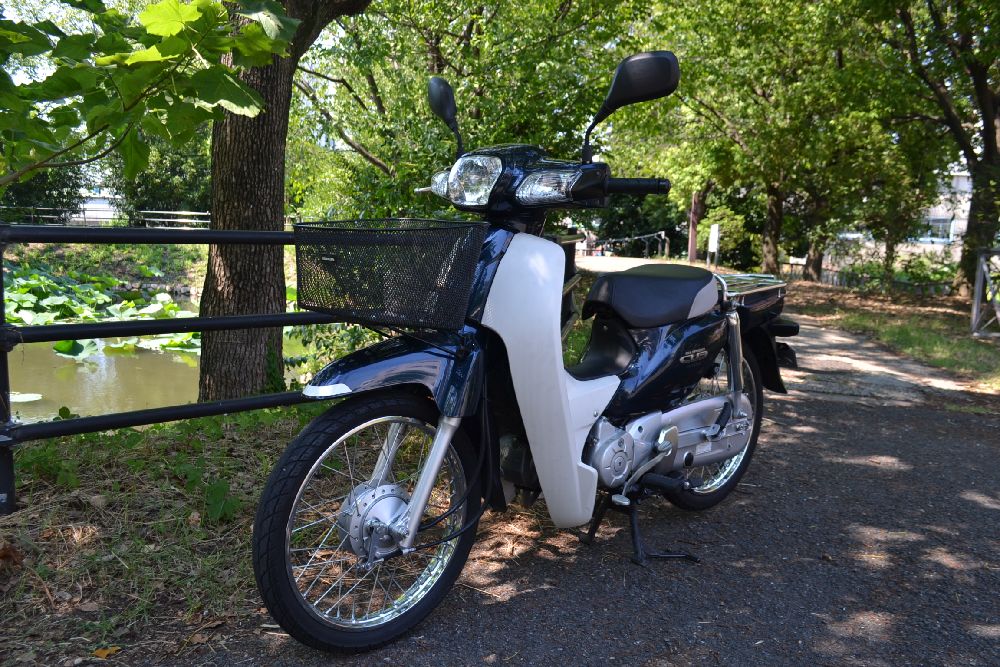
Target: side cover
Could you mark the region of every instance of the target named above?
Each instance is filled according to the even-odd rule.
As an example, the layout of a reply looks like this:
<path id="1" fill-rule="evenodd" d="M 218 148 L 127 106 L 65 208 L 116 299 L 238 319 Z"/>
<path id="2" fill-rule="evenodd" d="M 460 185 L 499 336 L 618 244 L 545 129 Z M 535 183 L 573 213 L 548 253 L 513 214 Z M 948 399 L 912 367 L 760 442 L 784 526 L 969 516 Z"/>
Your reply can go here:
<path id="1" fill-rule="evenodd" d="M 588 433 L 613 396 L 621 381 L 614 375 L 583 381 L 573 379 L 563 367 L 560 319 L 565 257 L 563 249 L 556 244 L 528 234 L 517 234 L 512 240 L 498 268 L 487 300 L 482 323 L 500 336 L 506 347 L 514 390 L 538 477 L 553 522 L 559 527 L 579 526 L 591 519 L 597 487 L 597 471 L 582 462 L 582 451 Z"/>
<path id="2" fill-rule="evenodd" d="M 481 352 L 469 336 L 465 337 L 472 350 L 463 355 L 458 355 L 455 337 L 442 334 L 427 334 L 425 338 L 444 350 L 435 347 L 426 342 L 407 337 L 390 338 L 341 358 L 324 367 L 303 390 L 303 395 L 314 398 L 329 398 L 400 385 L 422 385 L 428 389 L 442 414 L 449 417 L 466 416 L 475 412 L 482 384 Z"/>

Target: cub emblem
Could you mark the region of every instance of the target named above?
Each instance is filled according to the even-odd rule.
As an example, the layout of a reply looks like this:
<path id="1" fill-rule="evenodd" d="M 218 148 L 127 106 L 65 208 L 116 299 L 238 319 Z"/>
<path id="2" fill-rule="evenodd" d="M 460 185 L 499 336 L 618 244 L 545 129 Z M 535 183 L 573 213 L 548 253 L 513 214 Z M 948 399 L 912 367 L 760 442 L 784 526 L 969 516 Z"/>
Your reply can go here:
<path id="1" fill-rule="evenodd" d="M 699 348 L 694 350 L 690 350 L 680 357 L 680 362 L 683 364 L 688 364 L 705 359 L 708 355 L 707 349 Z"/>

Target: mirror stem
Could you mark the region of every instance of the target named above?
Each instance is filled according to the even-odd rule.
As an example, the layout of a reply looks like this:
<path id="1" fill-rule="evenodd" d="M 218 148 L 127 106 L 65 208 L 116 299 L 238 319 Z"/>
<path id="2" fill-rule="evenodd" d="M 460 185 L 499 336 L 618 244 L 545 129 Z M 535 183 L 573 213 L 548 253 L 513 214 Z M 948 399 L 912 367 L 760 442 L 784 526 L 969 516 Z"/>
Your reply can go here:
<path id="1" fill-rule="evenodd" d="M 584 142 L 582 148 L 581 162 L 584 164 L 588 164 L 592 163 L 593 153 L 590 143 L 590 135 L 595 125 L 593 122 L 585 132 Z"/>
<path id="2" fill-rule="evenodd" d="M 462 137 L 456 121 L 452 121 L 449 125 L 449 127 L 452 131 L 456 139 L 457 144 L 456 155 L 456 160 L 465 154 Z"/>

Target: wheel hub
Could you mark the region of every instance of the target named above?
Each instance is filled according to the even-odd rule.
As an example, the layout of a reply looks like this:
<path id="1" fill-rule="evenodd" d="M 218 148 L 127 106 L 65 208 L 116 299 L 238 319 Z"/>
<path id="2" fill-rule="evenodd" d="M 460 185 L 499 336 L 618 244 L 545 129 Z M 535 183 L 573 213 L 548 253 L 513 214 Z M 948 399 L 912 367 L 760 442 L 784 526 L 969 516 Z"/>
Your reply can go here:
<path id="1" fill-rule="evenodd" d="M 404 488 L 396 484 L 385 484 L 373 488 L 366 484 L 359 484 L 346 498 L 337 520 L 340 539 L 357 556 L 371 560 L 377 559 L 397 548 L 397 540 L 387 528 L 407 510 L 409 497 Z"/>

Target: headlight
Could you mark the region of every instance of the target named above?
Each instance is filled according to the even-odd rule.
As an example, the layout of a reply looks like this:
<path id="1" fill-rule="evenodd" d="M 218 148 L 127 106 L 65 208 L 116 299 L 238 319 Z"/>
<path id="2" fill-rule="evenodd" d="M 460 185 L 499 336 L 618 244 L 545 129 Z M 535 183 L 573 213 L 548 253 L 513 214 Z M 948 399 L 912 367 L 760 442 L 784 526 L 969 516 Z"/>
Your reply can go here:
<path id="1" fill-rule="evenodd" d="M 580 177 L 582 172 L 575 170 L 571 171 L 562 170 L 558 171 L 542 171 L 533 173 L 527 176 L 519 186 L 516 192 L 516 198 L 522 205 L 539 205 L 572 201 L 572 188 Z"/>
<path id="2" fill-rule="evenodd" d="M 453 166 L 448 177 L 448 197 L 457 206 L 484 206 L 488 203 L 489 197 L 502 172 L 502 162 L 498 157 L 478 155 L 461 157 Z"/>

